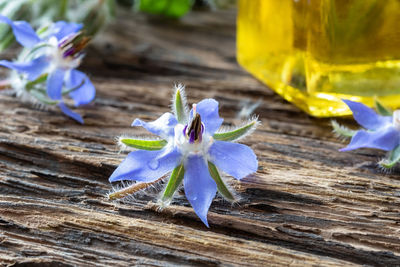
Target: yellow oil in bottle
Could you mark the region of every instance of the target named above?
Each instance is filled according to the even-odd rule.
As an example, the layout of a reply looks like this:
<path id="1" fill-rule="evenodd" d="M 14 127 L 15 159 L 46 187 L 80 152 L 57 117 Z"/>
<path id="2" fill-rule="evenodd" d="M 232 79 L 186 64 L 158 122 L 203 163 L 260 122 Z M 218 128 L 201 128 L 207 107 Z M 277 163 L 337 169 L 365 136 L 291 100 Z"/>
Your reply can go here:
<path id="1" fill-rule="evenodd" d="M 280 95 L 312 115 L 322 117 L 347 115 L 351 113 L 341 99 L 350 99 L 372 106 L 376 98 L 385 105 L 394 109 L 400 107 L 400 29 L 397 25 L 400 20 L 400 0 L 239 0 L 239 7 L 237 25 L 237 57 L 240 64 L 256 77 L 264 82 Z"/>

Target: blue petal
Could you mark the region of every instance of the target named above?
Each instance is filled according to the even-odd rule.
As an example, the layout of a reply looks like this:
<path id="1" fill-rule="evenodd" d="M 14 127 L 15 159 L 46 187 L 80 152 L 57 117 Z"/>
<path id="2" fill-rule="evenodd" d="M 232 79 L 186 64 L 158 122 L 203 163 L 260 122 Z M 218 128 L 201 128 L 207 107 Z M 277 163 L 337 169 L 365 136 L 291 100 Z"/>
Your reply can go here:
<path id="1" fill-rule="evenodd" d="M 215 182 L 212 178 L 209 173 L 208 167 L 203 157 L 199 156 L 193 156 L 188 158 L 184 166 L 185 171 L 184 178 L 184 187 L 186 196 L 193 208 L 195 212 L 205 225 L 209 227 L 207 219 L 207 214 L 210 206 L 215 195 L 217 190 L 217 186 Z"/>
<path id="2" fill-rule="evenodd" d="M 156 151 L 152 151 L 140 150 L 129 153 L 125 160 L 123 161 L 113 173 L 109 179 L 110 182 L 113 182 L 121 180 L 132 180 L 144 182 L 150 182 L 155 180 L 163 176 L 174 169 L 178 165 L 180 161 L 181 155 L 177 150 L 172 150 L 167 147 L 163 149 Z"/>
<path id="3" fill-rule="evenodd" d="M 386 129 L 378 131 L 370 132 L 363 130 L 359 130 L 352 138 L 350 144 L 346 147 L 339 151 L 347 151 L 356 149 L 364 147 L 369 148 L 375 148 L 387 151 L 391 150 L 398 146 L 400 142 L 400 132 L 393 127 L 389 125 Z"/>
<path id="4" fill-rule="evenodd" d="M 80 87 L 73 91 L 69 94 L 70 96 L 74 101 L 76 106 L 87 104 L 91 102 L 94 98 L 96 93 L 95 88 L 88 77 L 83 73 L 77 70 L 72 69 L 74 70 L 71 70 L 69 76 L 66 80 L 66 86 L 70 89 L 80 86 Z"/>
<path id="5" fill-rule="evenodd" d="M 0 60 L 0 65 L 14 70 L 28 74 L 28 79 L 32 81 L 36 79 L 43 74 L 49 65 L 49 63 L 47 59 L 47 57 L 43 56 L 38 58 L 37 58 L 29 62 L 12 62 L 5 60 Z"/>
<path id="6" fill-rule="evenodd" d="M 0 15 L 0 22 L 6 23 L 11 27 L 15 37 L 18 42 L 23 46 L 28 48 L 32 47 L 41 41 L 40 39 L 32 28 L 27 22 L 23 21 L 14 21 L 14 22 L 8 18 L 4 16 Z"/>
<path id="7" fill-rule="evenodd" d="M 213 145 L 210 147 L 209 154 L 211 155 L 212 161 L 216 166 L 224 172 L 238 179 L 242 179 L 248 175 L 257 171 L 258 163 L 256 156 L 250 147 L 242 144 L 226 142 L 224 141 L 215 141 Z"/>
<path id="8" fill-rule="evenodd" d="M 61 101 L 58 105 L 63 113 L 68 116 L 82 124 L 84 124 L 84 122 L 80 114 L 76 113 L 71 110 L 62 102 Z"/>
<path id="9" fill-rule="evenodd" d="M 77 32 L 81 30 L 83 26 L 82 24 L 70 23 L 68 23 L 64 21 L 59 21 L 55 23 L 54 24 L 51 30 L 52 34 L 49 37 L 55 36 L 59 41 L 69 35 Z"/>
<path id="10" fill-rule="evenodd" d="M 164 113 L 161 117 L 156 120 L 152 122 L 145 122 L 139 119 L 135 119 L 132 124 L 131 126 L 141 126 L 143 127 L 150 132 L 156 135 L 160 136 L 164 138 L 167 138 L 174 135 L 174 127 L 176 126 L 177 122 L 176 118 L 170 113 Z"/>
<path id="11" fill-rule="evenodd" d="M 375 130 L 386 126 L 387 124 L 392 122 L 392 120 L 391 116 L 381 116 L 377 114 L 374 110 L 368 107 L 361 103 L 348 100 L 343 100 L 353 113 L 353 116 L 356 121 L 363 127 L 370 130 Z"/>
<path id="12" fill-rule="evenodd" d="M 62 89 L 64 81 L 65 71 L 59 68 L 58 68 L 53 71 L 54 72 L 49 73 L 49 75 L 47 79 L 47 93 L 50 98 L 54 100 L 61 100 L 62 98 Z"/>
<path id="13" fill-rule="evenodd" d="M 222 124 L 223 120 L 223 119 L 219 117 L 218 108 L 218 103 L 216 100 L 212 99 L 205 99 L 196 104 L 196 109 L 197 113 L 199 113 L 201 117 L 201 119 L 205 127 L 205 131 L 212 135 L 219 129 Z M 193 116 L 193 110 L 191 110 L 189 120 L 191 120 Z"/>

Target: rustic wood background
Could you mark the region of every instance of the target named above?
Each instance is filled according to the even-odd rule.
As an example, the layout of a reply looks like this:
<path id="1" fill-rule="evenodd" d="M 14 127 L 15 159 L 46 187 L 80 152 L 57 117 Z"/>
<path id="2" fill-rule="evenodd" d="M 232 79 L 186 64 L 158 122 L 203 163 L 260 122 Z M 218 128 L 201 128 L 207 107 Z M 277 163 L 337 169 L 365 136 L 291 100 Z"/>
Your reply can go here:
<path id="1" fill-rule="evenodd" d="M 400 266 L 400 172 L 395 170 L 390 174 L 383 174 L 375 165 L 384 153 L 365 149 L 350 153 L 341 153 L 337 150 L 345 145 L 333 135 L 328 120 L 311 118 L 278 96 L 239 67 L 235 59 L 235 11 L 194 13 L 180 21 L 168 21 L 136 15 L 123 15 L 101 35 L 90 49 L 82 69 L 90 74 L 98 92 L 95 104 L 79 110 L 84 115 L 85 126 L 79 125 L 56 109 L 40 110 L 7 95 L 0 95 L 0 264 L 7 266 L 124 266 L 131 265 L 148 266 L 184 265 L 191 266 L 288 266 L 351 266 L 355 265 Z M 135 117 L 150 120 L 169 110 L 172 84 L 183 81 L 187 86 L 190 104 L 208 97 L 217 98 L 226 123 L 235 124 L 243 103 L 263 102 L 254 112 L 259 115 L 263 125 L 244 142 L 254 149 L 260 161 L 257 174 L 233 185 L 242 198 L 234 207 L 217 196 L 209 212 L 210 229 L 206 228 L 196 216 L 182 193 L 169 208 L 159 213 L 152 201 L 157 194 L 144 194 L 127 203 L 110 202 L 105 196 L 112 189 L 107 178 L 127 154 L 118 152 L 114 139 L 121 134 L 146 134 L 142 130 L 129 127 Z M 2 56 L 13 57 L 13 52 Z"/>

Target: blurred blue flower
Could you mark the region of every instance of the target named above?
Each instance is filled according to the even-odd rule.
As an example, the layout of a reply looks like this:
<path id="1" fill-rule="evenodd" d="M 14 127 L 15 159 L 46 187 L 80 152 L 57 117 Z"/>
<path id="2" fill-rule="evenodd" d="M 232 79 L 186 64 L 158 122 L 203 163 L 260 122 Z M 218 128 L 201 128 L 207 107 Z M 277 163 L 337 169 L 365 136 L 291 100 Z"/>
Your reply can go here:
<path id="1" fill-rule="evenodd" d="M 11 27 L 17 41 L 24 47 L 25 47 L 17 61 L 0 60 L 0 65 L 14 70 L 21 74 L 19 78 L 27 81 L 16 81 L 16 83 L 26 85 L 36 85 L 41 82 L 46 82 L 46 98 L 50 99 L 47 101 L 40 97 L 39 102 L 57 104 L 66 115 L 82 123 L 83 121 L 82 117 L 68 108 L 63 101 L 63 96 L 67 94 L 74 100 L 75 106 L 86 104 L 92 101 L 95 96 L 95 89 L 87 75 L 75 69 L 79 66 L 84 55 L 82 51 L 90 39 L 85 37 L 81 31 L 82 24 L 69 23 L 62 21 L 57 22 L 48 27 L 39 29 L 37 34 L 28 23 L 24 21 L 12 21 L 6 17 L 0 15 L 0 22 L 6 23 Z M 38 97 L 41 92 L 39 89 L 34 96 Z M 25 88 L 26 92 L 33 88 Z"/>
<path id="2" fill-rule="evenodd" d="M 354 118 L 364 129 L 359 130 L 352 136 L 351 141 L 348 146 L 339 151 L 348 151 L 364 147 L 367 148 L 375 148 L 387 151 L 390 151 L 397 147 L 400 143 L 400 113 L 396 110 L 392 116 L 386 116 L 378 115 L 375 111 L 361 103 L 355 102 L 348 100 L 343 100 L 351 110 Z"/>
<path id="3" fill-rule="evenodd" d="M 253 131 L 258 123 L 258 119 L 253 119 L 241 127 L 229 131 L 217 132 L 223 122 L 218 113 L 218 102 L 213 99 L 206 99 L 194 104 L 192 110 L 188 112 L 183 87 L 177 87 L 174 99 L 174 114 L 166 113 L 156 120 L 151 122 L 145 122 L 139 119 L 134 120 L 131 126 L 140 126 L 161 138 L 154 140 L 144 140 L 125 138 L 119 139 L 123 144 L 147 150 L 139 150 L 129 153 L 127 157 L 112 174 L 109 180 L 113 182 L 123 180 L 132 180 L 146 183 L 150 183 L 172 171 L 170 179 L 161 199 L 164 202 L 169 202 L 182 180 L 186 196 L 198 216 L 208 228 L 207 213 L 212 201 L 216 194 L 217 190 L 228 200 L 233 200 L 233 196 L 219 176 L 218 169 L 228 174 L 239 180 L 257 171 L 258 162 L 255 154 L 248 146 L 227 141 L 236 141 Z"/>

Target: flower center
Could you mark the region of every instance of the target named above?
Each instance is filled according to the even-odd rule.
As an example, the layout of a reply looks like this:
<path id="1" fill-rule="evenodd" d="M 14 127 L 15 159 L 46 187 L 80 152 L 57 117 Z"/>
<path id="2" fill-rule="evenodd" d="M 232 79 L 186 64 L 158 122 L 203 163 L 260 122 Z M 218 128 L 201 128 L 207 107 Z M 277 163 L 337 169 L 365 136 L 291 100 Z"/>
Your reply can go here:
<path id="1" fill-rule="evenodd" d="M 90 40 L 89 37 L 84 36 L 82 32 L 78 32 L 67 36 L 60 41 L 59 41 L 54 37 L 50 38 L 49 42 L 54 48 L 53 53 L 52 51 L 51 56 L 53 63 L 53 67 L 57 68 L 70 69 L 77 68 L 80 64 L 81 60 L 84 55 L 83 50 L 87 45 Z"/>
<path id="2" fill-rule="evenodd" d="M 62 39 L 58 45 L 64 59 L 71 58 L 71 59 L 75 59 L 81 57 L 83 53 L 83 49 L 86 47 L 90 40 L 90 38 L 86 36 L 80 31 L 79 32 L 69 35 Z"/>
<path id="3" fill-rule="evenodd" d="M 205 132 L 205 127 L 201 120 L 201 116 L 194 111 L 193 119 L 187 125 L 179 124 L 175 127 L 175 135 L 174 140 L 175 144 L 183 155 L 185 157 L 192 154 L 203 155 L 207 155 L 209 147 L 213 144 L 213 138 Z"/>
<path id="4" fill-rule="evenodd" d="M 201 116 L 197 113 L 196 113 L 193 119 L 190 123 L 190 124 L 185 126 L 184 130 L 184 134 L 188 139 L 190 144 L 199 143 L 201 143 L 204 130 L 204 126 L 201 121 Z"/>

